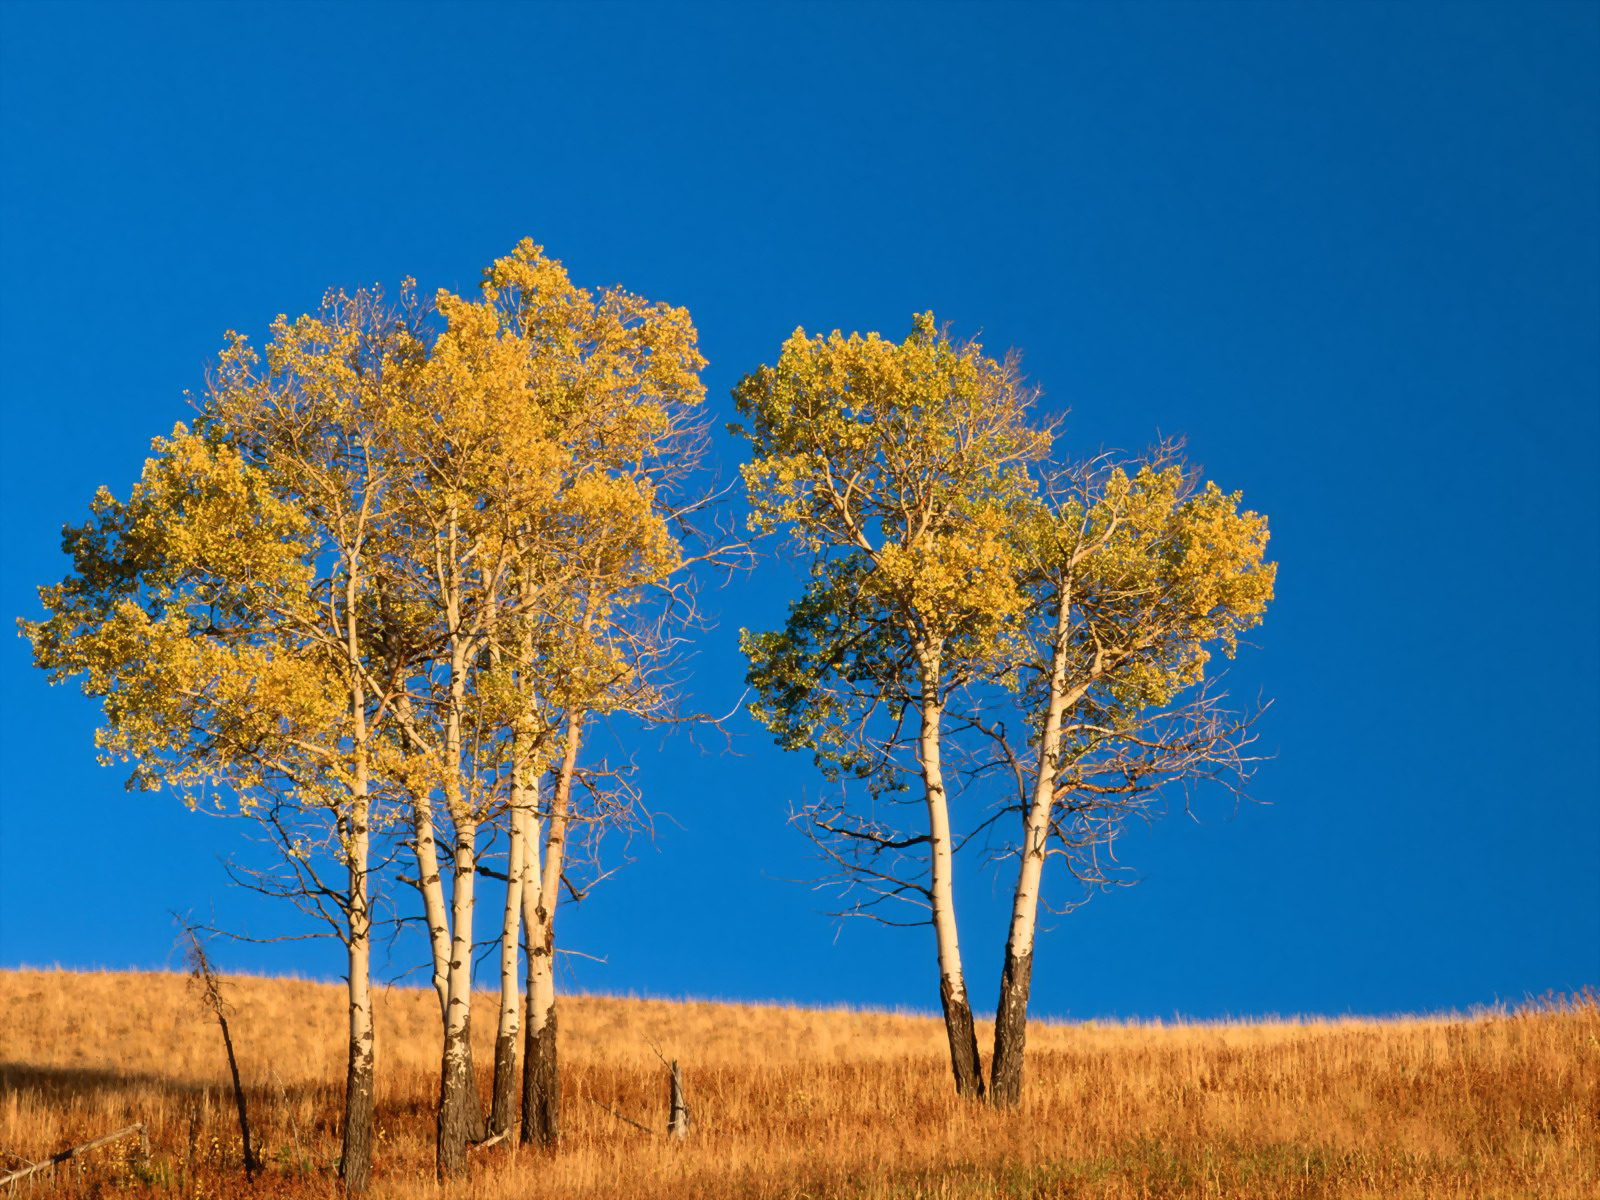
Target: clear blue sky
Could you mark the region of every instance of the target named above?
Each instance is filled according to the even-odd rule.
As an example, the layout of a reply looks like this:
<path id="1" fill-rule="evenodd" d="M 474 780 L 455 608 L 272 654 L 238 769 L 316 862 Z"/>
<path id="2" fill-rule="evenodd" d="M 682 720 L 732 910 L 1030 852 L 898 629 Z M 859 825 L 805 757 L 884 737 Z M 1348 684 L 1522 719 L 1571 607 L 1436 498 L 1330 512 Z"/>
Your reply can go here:
<path id="1" fill-rule="evenodd" d="M 626 5 L 23 4 L 0 4 L 0 384 L 5 424 L 3 613 L 36 614 L 34 588 L 63 574 L 57 534 L 102 483 L 124 491 L 230 327 L 260 335 L 274 314 L 312 308 L 325 287 L 417 277 L 423 287 L 470 288 L 487 262 L 531 235 L 590 286 L 612 283 L 690 307 L 702 336 L 712 406 L 729 416 L 728 388 L 797 326 L 903 332 L 926 307 L 995 348 L 1018 347 L 1079 452 L 1183 432 L 1208 474 L 1271 516 L 1280 585 L 1274 611 L 1231 677 L 1235 692 L 1274 696 L 1256 806 L 1167 819 L 1124 847 L 1143 880 L 1052 924 L 1035 967 L 1034 1010 L 1064 1016 L 1397 1011 L 1460 1007 L 1600 982 L 1600 215 L 1600 5 L 1578 4 Z M 785 808 L 818 785 L 806 758 L 782 756 L 743 718 L 734 758 L 655 738 L 640 748 L 641 782 L 663 819 L 656 842 L 563 924 L 571 958 L 563 982 L 583 989 L 937 1007 L 930 933 L 830 924 L 826 899 L 787 881 L 813 871 Z M 173 907 L 267 934 L 297 926 L 228 889 L 215 856 L 237 848 L 240 830 L 122 790 L 120 773 L 94 765 L 92 705 L 34 672 L 20 638 L 0 639 L 0 965 L 159 966 L 170 962 Z M 742 690 L 736 629 L 779 621 L 793 572 L 773 561 L 712 599 L 722 624 L 704 639 L 692 683 L 700 708 L 727 709 Z M 969 981 L 984 1006 L 996 991 L 1007 881 L 973 868 L 959 880 Z M 336 976 L 335 946 L 217 947 L 229 967 Z"/>

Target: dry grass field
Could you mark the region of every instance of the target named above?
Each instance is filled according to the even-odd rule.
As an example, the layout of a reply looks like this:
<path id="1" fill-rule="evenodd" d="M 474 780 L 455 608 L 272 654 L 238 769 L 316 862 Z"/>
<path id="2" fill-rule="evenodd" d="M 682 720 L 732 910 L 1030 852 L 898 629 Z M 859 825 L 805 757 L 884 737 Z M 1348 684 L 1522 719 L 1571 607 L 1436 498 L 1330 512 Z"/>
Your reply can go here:
<path id="1" fill-rule="evenodd" d="M 561 1002 L 567 1138 L 554 1156 L 503 1145 L 476 1151 L 471 1177 L 448 1194 L 490 1200 L 533 1198 L 1110 1197 L 1574 1198 L 1600 1197 L 1600 1010 L 1593 996 L 1467 1019 L 1218 1024 L 1037 1026 L 1030 1039 L 1026 1102 L 1019 1112 L 1001 1115 L 960 1103 L 951 1093 L 939 1022 L 919 1016 L 592 997 Z M 141 1121 L 150 1129 L 149 1158 L 131 1140 L 97 1149 L 8 1190 L 17 1196 L 318 1197 L 339 1195 L 332 1173 L 342 1086 L 341 988 L 320 983 L 229 977 L 234 1033 L 266 1172 L 247 1188 L 220 1040 L 181 975 L 0 971 L 0 1169 Z M 374 1191 L 378 1197 L 438 1197 L 431 1175 L 436 1011 L 431 993 L 393 988 L 380 1001 L 380 1144 Z M 658 1129 L 666 1120 L 665 1078 L 651 1043 L 683 1062 L 696 1127 L 681 1145 L 630 1126 L 619 1115 Z M 491 1058 L 487 1036 L 479 1044 L 480 1068 Z"/>

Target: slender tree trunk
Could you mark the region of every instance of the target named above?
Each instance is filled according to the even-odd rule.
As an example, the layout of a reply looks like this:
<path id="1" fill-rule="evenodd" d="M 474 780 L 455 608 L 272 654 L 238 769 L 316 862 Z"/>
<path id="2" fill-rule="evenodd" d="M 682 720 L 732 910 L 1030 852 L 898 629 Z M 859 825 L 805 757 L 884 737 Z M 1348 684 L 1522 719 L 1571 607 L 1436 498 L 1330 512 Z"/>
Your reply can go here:
<path id="1" fill-rule="evenodd" d="M 441 1028 L 447 1039 L 452 1013 L 452 921 L 438 864 L 438 849 L 431 804 L 425 796 L 412 797 L 412 812 L 418 872 L 418 889 L 422 896 L 432 955 L 432 982 L 440 1008 Z M 462 1049 L 466 1060 L 464 1075 L 471 1091 L 467 1118 L 468 1140 L 475 1141 L 484 1138 L 484 1116 L 472 1082 L 476 1077 L 472 1046 L 469 1038 Z"/>
<path id="2" fill-rule="evenodd" d="M 370 926 L 369 881 L 370 819 L 368 734 L 365 691 L 360 672 L 361 650 L 357 617 L 357 572 L 354 554 L 346 586 L 345 620 L 350 676 L 350 709 L 353 723 L 354 773 L 345 855 L 348 873 L 347 945 L 348 1049 L 345 1112 L 339 1171 L 348 1192 L 365 1192 L 370 1180 L 375 1126 L 375 1043 L 370 977 Z"/>
<path id="3" fill-rule="evenodd" d="M 500 1004 L 495 1050 L 489 1131 L 492 1136 L 509 1131 L 515 1113 L 517 1077 L 517 1039 L 520 1028 L 518 965 L 522 899 L 526 871 L 524 793 L 521 782 L 514 782 L 510 801 L 508 841 L 507 881 L 500 947 Z M 513 765 L 514 776 L 520 778 L 521 762 Z"/>
<path id="4" fill-rule="evenodd" d="M 557 1017 L 553 965 L 555 913 L 559 899 L 572 788 L 582 736 L 583 713 L 568 712 L 562 760 L 558 768 L 541 855 L 535 841 L 528 846 L 530 864 L 537 859 L 540 873 L 537 893 L 530 887 L 524 894 L 528 967 L 521 1142 L 554 1146 L 560 1137 L 560 1084 L 557 1053 Z"/>
<path id="5" fill-rule="evenodd" d="M 449 698 L 443 743 L 445 796 L 454 834 L 447 996 L 436 1129 L 436 1172 L 441 1181 L 464 1173 L 468 1143 L 483 1138 L 483 1109 L 476 1089 L 471 1040 L 471 986 L 477 826 L 462 785 L 462 728 L 470 638 L 463 632 L 457 527 L 453 515 L 449 523 L 449 584 L 445 592 L 446 623 L 451 639 Z"/>
<path id="6" fill-rule="evenodd" d="M 417 868 L 416 886 L 422 899 L 432 961 L 431 980 L 440 1007 L 441 1029 L 448 1015 L 448 969 L 450 945 L 449 919 L 442 878 L 439 869 L 438 848 L 433 805 L 429 795 L 423 790 L 411 797 L 413 845 Z M 411 726 L 411 704 L 408 697 L 402 696 L 396 705 L 405 730 Z M 413 740 L 410 748 L 419 752 L 423 747 Z"/>
<path id="7" fill-rule="evenodd" d="M 1059 767 L 1063 718 L 1075 698 L 1068 693 L 1066 650 L 1069 630 L 1070 594 L 1064 585 L 1059 599 L 1049 701 L 1041 736 L 1035 784 L 1024 822 L 1024 832 L 996 1014 L 990 1084 L 990 1103 L 999 1108 L 1012 1107 L 1020 1103 L 1036 921 L 1049 825 Z"/>
<path id="8" fill-rule="evenodd" d="M 448 1009 L 445 1025 L 437 1129 L 436 1168 L 441 1179 L 458 1175 L 465 1170 L 467 1145 L 478 1137 L 475 1126 L 482 1118 L 481 1105 L 476 1091 L 471 1049 L 471 965 L 476 825 L 463 815 L 457 821 L 452 903 L 452 929 Z"/>
<path id="9" fill-rule="evenodd" d="M 938 672 L 936 663 L 924 670 L 923 691 L 920 708 L 919 756 L 929 817 L 932 920 L 935 928 L 940 974 L 940 994 L 957 1093 L 975 1100 L 984 1097 L 984 1086 L 973 1018 L 960 958 L 953 887 L 953 848 L 946 790 L 943 782 L 940 739 L 941 710 L 937 696 Z"/>
<path id="10" fill-rule="evenodd" d="M 363 1192 L 369 1184 L 375 1132 L 375 1066 L 374 1025 L 370 979 L 370 921 L 367 868 L 369 833 L 369 808 L 364 800 L 353 807 L 349 872 L 350 901 L 348 956 L 348 1028 L 349 1038 L 344 1125 L 339 1172 L 349 1192 Z"/>

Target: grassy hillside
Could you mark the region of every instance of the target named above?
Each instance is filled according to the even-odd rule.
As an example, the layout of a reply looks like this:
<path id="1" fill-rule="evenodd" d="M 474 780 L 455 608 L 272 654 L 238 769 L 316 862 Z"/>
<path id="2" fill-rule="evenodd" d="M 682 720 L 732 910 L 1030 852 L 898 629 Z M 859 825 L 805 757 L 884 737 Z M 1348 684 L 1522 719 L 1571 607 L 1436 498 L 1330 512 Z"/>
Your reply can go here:
<path id="1" fill-rule="evenodd" d="M 562 1000 L 566 1141 L 554 1157 L 503 1145 L 475 1152 L 471 1181 L 450 1194 L 493 1200 L 528 1197 L 1180 1197 L 1589 1198 L 1600 1194 L 1600 1010 L 1594 999 L 1472 1019 L 1206 1025 L 1038 1026 L 1031 1035 L 1024 1107 L 1000 1116 L 955 1100 L 939 1022 L 919 1016 L 606 998 Z M 150 1128 L 151 1158 L 141 1160 L 132 1142 L 101 1148 L 40 1177 L 34 1195 L 219 1197 L 246 1193 L 220 1037 L 179 975 L 6 971 L 0 984 L 0 1169 L 139 1121 Z M 342 990 L 333 984 L 230 977 L 233 1030 L 268 1171 L 251 1194 L 267 1197 L 332 1197 L 342 1079 Z M 393 989 L 380 998 L 378 1196 L 437 1196 L 431 1175 L 437 1012 L 432 993 Z M 696 1129 L 681 1146 L 634 1128 L 619 1115 L 659 1129 L 666 1119 L 665 1075 L 652 1046 L 684 1062 Z M 479 1073 L 491 1059 L 487 1019 L 478 1028 Z"/>

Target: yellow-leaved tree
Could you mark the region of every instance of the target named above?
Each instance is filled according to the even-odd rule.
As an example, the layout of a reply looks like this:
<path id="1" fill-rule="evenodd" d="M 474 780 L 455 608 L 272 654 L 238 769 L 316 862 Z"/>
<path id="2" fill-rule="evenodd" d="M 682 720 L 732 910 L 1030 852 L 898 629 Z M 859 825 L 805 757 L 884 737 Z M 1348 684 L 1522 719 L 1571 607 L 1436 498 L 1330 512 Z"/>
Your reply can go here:
<path id="1" fill-rule="evenodd" d="M 737 543 L 693 547 L 694 479 L 706 444 L 696 335 L 687 312 L 613 288 L 591 296 L 530 241 L 486 270 L 482 296 L 386 305 L 377 293 L 331 293 L 318 314 L 276 321 L 263 363 L 243 338 L 231 336 L 193 423 L 161 441 L 127 501 L 100 493 L 88 524 L 66 533 L 73 573 L 43 593 L 45 620 L 22 623 L 40 665 L 58 679 L 77 675 L 105 707 L 104 752 L 133 762 L 137 782 L 176 787 L 194 803 L 255 818 L 279 846 L 278 865 L 248 879 L 329 920 L 349 951 L 349 1056 L 342 1173 L 352 1191 L 367 1186 L 373 1149 L 374 1044 L 370 987 L 373 836 L 395 830 L 415 864 L 443 1030 L 436 1159 L 441 1179 L 461 1172 L 471 1140 L 508 1131 L 515 1114 L 516 1034 L 524 1031 L 522 1140 L 553 1142 L 559 1134 L 553 924 L 573 841 L 634 819 L 637 792 L 624 773 L 583 752 L 586 726 L 612 712 L 649 720 L 671 715 L 673 651 L 694 611 L 692 565 L 744 557 Z M 477 877 L 487 871 L 508 884 L 500 922 L 501 1002 L 489 1123 L 479 1107 L 471 1055 L 471 966 Z M 480 860 L 487 839 L 504 834 L 507 870 L 495 873 Z M 525 937 L 529 964 L 520 990 L 518 942 Z"/>
<path id="2" fill-rule="evenodd" d="M 994 839 L 1014 814 L 1021 837 L 998 836 L 1018 861 L 987 1095 L 999 1107 L 1019 1101 L 1036 925 L 1045 859 L 1061 855 L 1079 883 L 1092 888 L 1112 881 L 1107 854 L 1129 816 L 1150 815 L 1171 791 L 1213 781 L 1241 794 L 1251 772 L 1252 715 L 1232 714 L 1206 676 L 1213 653 L 1233 654 L 1239 634 L 1258 624 L 1272 595 L 1275 566 L 1265 560 L 1267 521 L 1212 484 L 1201 485 L 1168 444 L 1131 469 L 1099 461 L 1068 469 L 1047 461 L 1052 431 L 1028 421 L 1029 399 L 1013 363 L 988 360 L 975 345 L 954 345 L 923 315 L 902 345 L 869 336 L 791 337 L 774 367 L 761 367 L 734 391 L 756 459 L 745 472 L 756 529 L 784 529 L 811 560 L 811 581 L 781 631 L 744 635 L 758 715 L 786 749 L 809 749 L 831 781 L 865 780 L 870 804 L 842 792 L 806 806 L 801 816 L 841 884 L 865 893 L 848 912 L 878 916 L 885 900 L 923 906 L 936 933 L 944 1014 L 958 1093 L 976 1098 L 986 1094 L 958 952 L 952 857 L 979 831 Z M 953 816 L 944 764 L 958 755 L 968 803 Z M 918 783 L 923 822 L 907 822 L 894 793 Z M 1028 733 L 1021 745 L 1008 734 L 1010 712 Z"/>
<path id="3" fill-rule="evenodd" d="M 385 602 L 431 628 L 438 655 L 430 671 L 411 673 L 396 721 L 407 760 L 417 884 L 430 934 L 444 1029 L 437 1139 L 439 1176 L 459 1174 L 480 1121 L 471 1065 L 471 946 L 482 837 L 499 824 L 507 834 L 506 900 L 501 913 L 501 990 L 489 1133 L 505 1133 L 512 1119 L 516 1034 L 524 1031 L 522 1139 L 551 1143 L 559 1133 L 554 973 L 554 920 L 572 832 L 627 821 L 634 792 L 598 782 L 611 774 L 592 766 L 579 795 L 584 728 L 598 714 L 657 715 L 670 698 L 660 682 L 674 640 L 661 600 L 680 598 L 688 556 L 673 529 L 703 445 L 701 360 L 687 312 L 612 288 L 595 295 L 574 286 L 560 264 L 528 241 L 486 270 L 480 300 L 440 293 L 435 304 L 443 324 L 399 428 L 398 454 L 405 464 L 397 560 L 410 565 Z M 516 969 L 519 925 L 529 953 L 523 1012 L 518 1011 Z"/>
<path id="4" fill-rule="evenodd" d="M 787 749 L 809 749 L 830 778 L 856 777 L 882 798 L 914 787 L 924 819 L 910 832 L 841 801 L 813 804 L 803 815 L 823 852 L 865 896 L 851 911 L 878 916 L 881 900 L 906 900 L 923 910 L 935 933 L 940 993 L 956 1090 L 979 1098 L 984 1086 L 957 931 L 952 862 L 959 836 L 952 819 L 945 759 L 948 707 L 971 684 L 1007 670 L 1018 654 L 1030 600 L 1024 585 L 1026 561 L 1009 533 L 1034 507 L 1029 467 L 1048 451 L 1049 435 L 1025 423 L 1030 394 L 1011 363 L 992 360 L 975 344 L 956 344 L 924 313 L 901 344 L 870 335 L 810 337 L 796 330 L 773 366 L 762 366 L 733 392 L 755 460 L 744 469 L 755 530 L 783 530 L 811 562 L 811 580 L 780 631 L 743 635 L 758 701 L 753 712 Z"/>
<path id="5" fill-rule="evenodd" d="M 278 867 L 253 873 L 255 886 L 288 897 L 328 923 L 347 948 L 348 1056 L 341 1175 L 353 1192 L 368 1185 L 374 1138 L 374 1039 L 370 976 L 371 911 L 370 842 L 383 800 L 384 732 L 396 711 L 395 664 L 374 605 L 387 567 L 379 551 L 393 517 L 384 417 L 411 388 L 424 351 L 406 315 L 375 292 L 330 293 L 317 315 L 275 322 L 264 366 L 242 336 L 231 335 L 192 426 L 155 441 L 140 479 L 124 501 L 101 489 L 87 524 L 66 529 L 64 547 L 74 566 L 62 584 L 41 589 L 46 619 L 20 622 L 38 663 L 55 681 L 75 676 L 103 706 L 105 723 L 97 738 L 105 758 L 133 763 L 132 786 L 173 788 L 193 806 L 253 818 L 278 847 Z M 322 863 L 330 858 L 343 877 L 324 877 Z"/>
<path id="6" fill-rule="evenodd" d="M 1048 856 L 1062 856 L 1079 882 L 1092 888 L 1110 882 L 1105 855 L 1129 817 L 1150 813 L 1168 792 L 1211 781 L 1241 794 L 1250 774 L 1251 717 L 1230 712 L 1205 684 L 1213 651 L 1233 656 L 1239 634 L 1259 624 L 1272 597 L 1276 566 L 1266 560 L 1267 519 L 1240 507 L 1241 496 L 1198 481 L 1177 459 L 1177 446 L 1167 444 L 1133 467 L 1094 464 L 1047 475 L 1043 504 L 1013 534 L 1028 563 L 1028 653 L 1019 659 L 1017 700 L 1030 745 L 1003 748 L 1008 762 L 1033 768 L 1017 772 L 1021 838 L 1013 846 L 1018 866 L 996 1017 L 989 1097 L 999 1107 L 1020 1101 L 1029 994 L 1043 867 Z"/>

